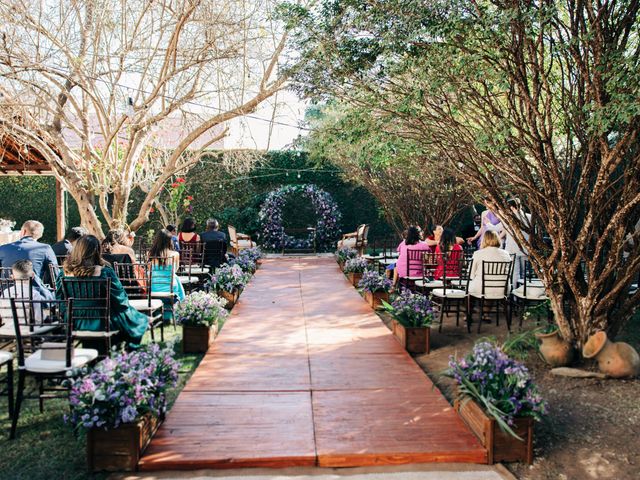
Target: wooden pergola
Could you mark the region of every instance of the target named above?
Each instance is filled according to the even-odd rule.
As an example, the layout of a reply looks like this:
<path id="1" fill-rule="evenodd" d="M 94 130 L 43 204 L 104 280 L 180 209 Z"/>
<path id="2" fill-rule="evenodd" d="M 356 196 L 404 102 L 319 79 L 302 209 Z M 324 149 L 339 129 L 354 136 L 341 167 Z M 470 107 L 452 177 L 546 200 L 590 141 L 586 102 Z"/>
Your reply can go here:
<path id="1" fill-rule="evenodd" d="M 53 176 L 52 169 L 39 150 L 21 145 L 12 136 L 5 135 L 0 138 L 0 175 L 4 176 L 11 175 L 42 175 Z M 66 229 L 65 204 L 65 192 L 59 180 L 56 177 L 56 211 L 57 239 L 60 240 L 64 237 Z"/>

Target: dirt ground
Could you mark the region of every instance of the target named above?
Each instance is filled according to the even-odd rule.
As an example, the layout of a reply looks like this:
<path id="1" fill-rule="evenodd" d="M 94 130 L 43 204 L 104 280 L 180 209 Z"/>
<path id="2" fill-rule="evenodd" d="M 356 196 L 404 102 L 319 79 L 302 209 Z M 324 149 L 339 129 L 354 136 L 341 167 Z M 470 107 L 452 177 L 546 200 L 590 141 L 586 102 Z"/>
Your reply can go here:
<path id="1" fill-rule="evenodd" d="M 531 351 L 525 361 L 542 393 L 549 403 L 550 411 L 543 421 L 536 424 L 534 439 L 534 462 L 532 466 L 516 463 L 506 466 L 517 478 L 535 480 L 640 479 L 640 380 L 620 380 L 578 379 L 554 376 L 536 351 Z M 465 326 L 456 327 L 454 317 L 445 321 L 442 333 L 438 333 L 436 325 L 431 331 L 431 354 L 417 356 L 416 360 L 451 401 L 455 393 L 452 379 L 437 375 L 445 369 L 450 355 L 465 355 L 479 338 L 489 336 L 504 339 L 507 335 L 507 329 L 504 323 L 499 326 L 483 324 L 481 334 L 468 334 Z M 622 338 L 640 350 L 640 319 L 637 315 Z M 391 318 L 385 313 L 380 313 L 383 319 L 389 326 Z M 596 368 L 593 364 L 587 363 L 580 367 L 587 369 Z M 525 324 L 524 329 L 535 327 Z M 513 332 L 519 332 L 516 324 Z"/>

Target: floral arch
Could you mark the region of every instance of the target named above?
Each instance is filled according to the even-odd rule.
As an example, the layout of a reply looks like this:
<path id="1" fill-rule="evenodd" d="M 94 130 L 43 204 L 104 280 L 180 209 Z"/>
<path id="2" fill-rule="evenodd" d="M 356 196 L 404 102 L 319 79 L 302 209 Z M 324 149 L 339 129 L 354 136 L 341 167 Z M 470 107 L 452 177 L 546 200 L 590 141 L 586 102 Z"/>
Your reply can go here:
<path id="1" fill-rule="evenodd" d="M 283 235 L 283 209 L 290 194 L 299 193 L 310 200 L 317 216 L 317 220 L 315 236 L 317 250 L 332 248 L 333 244 L 338 238 L 340 234 L 339 224 L 341 219 L 341 213 L 331 195 L 325 191 L 312 184 L 303 185 L 287 185 L 271 192 L 267 196 L 259 213 L 259 218 L 261 225 L 261 243 L 265 248 L 277 250 L 282 248 L 283 238 L 286 248 L 309 248 L 313 241 L 313 233 L 310 233 L 307 239 L 296 239 L 288 235 Z"/>

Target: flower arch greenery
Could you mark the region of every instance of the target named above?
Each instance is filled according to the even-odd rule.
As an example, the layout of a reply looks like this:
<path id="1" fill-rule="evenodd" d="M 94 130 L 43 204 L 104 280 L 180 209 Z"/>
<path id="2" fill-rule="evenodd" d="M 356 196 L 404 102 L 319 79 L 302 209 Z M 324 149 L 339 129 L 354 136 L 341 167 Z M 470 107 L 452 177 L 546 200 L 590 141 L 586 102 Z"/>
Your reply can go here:
<path id="1" fill-rule="evenodd" d="M 305 239 L 297 239 L 283 233 L 283 209 L 289 196 L 293 194 L 298 193 L 310 200 L 317 216 L 317 221 L 315 234 L 316 246 L 317 250 L 325 250 L 331 248 L 340 235 L 340 227 L 341 213 L 331 195 L 325 191 L 312 184 L 287 185 L 268 193 L 259 213 L 259 218 L 261 225 L 261 245 L 268 249 L 278 250 L 283 247 L 290 248 L 310 248 L 313 243 L 313 232 Z"/>

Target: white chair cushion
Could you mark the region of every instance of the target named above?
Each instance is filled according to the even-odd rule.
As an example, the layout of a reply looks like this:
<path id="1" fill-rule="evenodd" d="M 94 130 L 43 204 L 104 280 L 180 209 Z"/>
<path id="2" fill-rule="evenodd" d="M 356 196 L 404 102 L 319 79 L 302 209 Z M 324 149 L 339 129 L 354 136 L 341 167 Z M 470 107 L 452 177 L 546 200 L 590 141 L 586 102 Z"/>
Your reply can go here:
<path id="1" fill-rule="evenodd" d="M 0 365 L 3 365 L 13 360 L 13 355 L 11 352 L 0 350 Z"/>
<path id="2" fill-rule="evenodd" d="M 198 283 L 199 282 L 199 278 L 195 276 L 177 276 L 178 281 L 182 284 Z"/>
<path id="3" fill-rule="evenodd" d="M 423 276 L 419 275 L 421 276 L 416 276 L 400 277 L 406 280 L 417 281 L 421 281 L 423 280 Z"/>
<path id="4" fill-rule="evenodd" d="M 209 273 L 210 268 L 206 267 L 196 267 L 192 266 L 190 269 L 187 265 L 185 268 L 186 271 L 191 273 L 192 275 L 201 274 L 205 274 Z"/>
<path id="5" fill-rule="evenodd" d="M 256 245 L 253 241 L 247 240 L 238 240 L 238 248 L 242 249 L 245 248 L 252 248 L 256 246 Z"/>
<path id="6" fill-rule="evenodd" d="M 383 259 L 378 261 L 380 262 L 378 263 L 385 265 L 390 265 L 396 263 L 396 260 L 394 259 Z"/>
<path id="7" fill-rule="evenodd" d="M 152 292 L 151 294 L 152 298 L 171 298 L 176 296 L 176 293 L 174 292 Z"/>
<path id="8" fill-rule="evenodd" d="M 474 293 L 470 292 L 469 295 L 475 298 L 483 298 L 486 300 L 500 300 L 505 299 L 505 295 L 504 294 L 492 293 L 487 294 L 483 296 L 481 292 L 476 292 Z"/>
<path id="9" fill-rule="evenodd" d="M 73 330 L 73 336 L 79 338 L 104 338 L 114 336 L 120 332 L 116 330 L 112 330 L 108 332 L 104 331 L 79 330 L 78 330 Z"/>
<path id="10" fill-rule="evenodd" d="M 25 359 L 25 367 L 27 371 L 38 373 L 53 373 L 68 371 L 65 360 L 41 360 L 42 350 L 38 350 Z M 72 368 L 79 368 L 94 360 L 98 357 L 98 351 L 93 349 L 76 348 L 74 351 L 72 361 Z"/>
<path id="11" fill-rule="evenodd" d="M 39 335 L 44 334 L 53 330 L 57 327 L 55 326 L 39 326 L 33 330 L 32 333 L 28 327 L 24 325 L 21 328 L 21 336 L 26 337 L 33 335 Z M 15 338 L 15 328 L 12 320 L 0 326 L 0 337 L 8 337 Z"/>
<path id="12" fill-rule="evenodd" d="M 429 281 L 419 280 L 415 282 L 416 287 L 417 286 L 427 288 L 439 288 L 444 286 L 442 281 L 438 280 Z"/>
<path id="13" fill-rule="evenodd" d="M 517 289 L 513 290 L 512 294 L 517 297 L 522 299 L 535 300 L 543 300 L 547 298 L 545 290 L 543 287 L 531 286 L 527 285 L 526 294 L 525 297 L 524 290 L 524 286 L 518 287 Z"/>
<path id="14" fill-rule="evenodd" d="M 462 290 L 455 289 L 451 289 L 447 288 L 448 289 L 435 289 L 430 293 L 434 296 L 441 298 L 453 298 L 457 299 L 466 297 L 466 292 Z"/>
<path id="15" fill-rule="evenodd" d="M 129 301 L 130 305 L 137 310 L 142 311 L 147 311 L 160 309 L 163 305 L 162 300 L 158 299 L 152 299 L 150 307 L 149 306 L 149 301 L 145 299 L 134 299 Z"/>
<path id="16" fill-rule="evenodd" d="M 383 255 L 373 255 L 365 254 L 367 255 L 363 255 L 363 259 L 364 258 L 368 260 L 378 260 L 383 258 Z"/>

